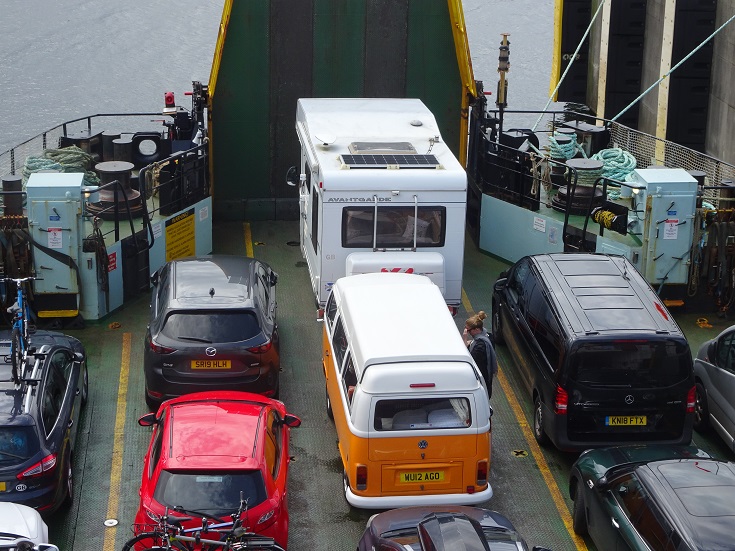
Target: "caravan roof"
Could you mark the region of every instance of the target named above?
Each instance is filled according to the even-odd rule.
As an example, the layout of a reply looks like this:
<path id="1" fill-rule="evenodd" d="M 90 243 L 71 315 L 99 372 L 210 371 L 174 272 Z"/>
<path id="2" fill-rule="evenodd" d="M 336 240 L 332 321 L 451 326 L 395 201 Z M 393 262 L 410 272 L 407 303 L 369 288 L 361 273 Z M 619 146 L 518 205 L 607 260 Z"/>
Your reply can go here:
<path id="1" fill-rule="evenodd" d="M 358 370 L 370 365 L 397 362 L 472 362 L 471 358 L 439 289 L 428 277 L 402 273 L 370 273 L 341 278 L 335 284 L 334 291 L 341 299 L 343 318 L 346 330 L 350 336 Z"/>
<path id="2" fill-rule="evenodd" d="M 351 98 L 300 98 L 297 107 L 297 133 L 313 169 L 318 168 L 324 181 L 322 189 L 341 190 L 369 190 L 394 189 L 397 185 L 403 190 L 466 190 L 466 178 L 464 170 L 442 139 L 436 120 L 430 110 L 419 99 Z M 375 178 L 375 170 L 385 171 L 379 180 Z M 421 178 L 417 178 L 417 171 L 421 171 Z"/>

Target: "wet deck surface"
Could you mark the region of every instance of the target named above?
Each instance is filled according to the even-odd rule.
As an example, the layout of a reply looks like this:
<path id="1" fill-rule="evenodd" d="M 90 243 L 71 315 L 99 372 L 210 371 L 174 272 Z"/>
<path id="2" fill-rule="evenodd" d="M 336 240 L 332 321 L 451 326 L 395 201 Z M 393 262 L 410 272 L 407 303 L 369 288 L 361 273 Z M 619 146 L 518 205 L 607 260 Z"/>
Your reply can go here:
<path id="1" fill-rule="evenodd" d="M 335 431 L 326 414 L 321 359 L 321 326 L 317 321 L 306 265 L 300 254 L 296 222 L 270 222 L 231 223 L 215 226 L 214 245 L 216 253 L 247 254 L 249 228 L 254 256 L 270 263 L 280 276 L 277 293 L 282 360 L 281 397 L 289 410 L 302 418 L 304 424 L 293 432 L 291 455 L 296 456 L 289 477 L 290 550 L 354 550 L 371 511 L 352 510 L 344 500 Z M 85 330 L 68 332 L 83 340 L 89 355 L 90 398 L 84 413 L 75 463 L 75 493 L 73 507 L 48 519 L 51 541 L 64 550 L 119 549 L 128 537 L 137 506 L 141 468 L 151 432 L 137 425 L 137 418 L 147 412 L 143 394 L 142 351 L 150 298 L 141 296 L 99 323 L 90 323 Z M 493 391 L 493 441 L 491 478 L 495 496 L 485 505 L 508 516 L 531 545 L 541 545 L 557 551 L 595 547 L 572 535 L 567 476 L 576 455 L 538 448 L 529 429 L 532 404 L 509 359 L 507 349 L 498 347 L 500 374 Z M 505 264 L 479 252 L 468 241 L 464 274 L 465 306 L 456 319 L 459 331 L 470 311 L 490 310 L 492 285 Z M 712 337 L 734 322 L 717 316 L 714 307 L 707 312 L 674 311 L 695 352 L 703 341 Z M 695 443 L 721 457 L 735 459 L 716 436 L 695 434 Z M 705 316 L 712 327 L 698 327 L 696 320 Z M 105 519 L 117 519 L 116 527 L 105 527 Z"/>

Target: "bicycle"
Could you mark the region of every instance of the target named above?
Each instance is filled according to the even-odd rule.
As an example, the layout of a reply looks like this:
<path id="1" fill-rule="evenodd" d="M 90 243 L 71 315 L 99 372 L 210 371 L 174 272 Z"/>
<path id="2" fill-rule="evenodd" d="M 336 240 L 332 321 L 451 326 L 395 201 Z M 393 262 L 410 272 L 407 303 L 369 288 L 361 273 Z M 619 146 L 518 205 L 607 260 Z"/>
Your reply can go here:
<path id="1" fill-rule="evenodd" d="M 48 543 L 43 543 L 35 544 L 24 537 L 10 540 L 4 540 L 0 541 L 0 550 L 17 551 L 59 551 L 59 549 L 56 545 Z"/>
<path id="2" fill-rule="evenodd" d="M 274 539 L 248 531 L 242 525 L 242 516 L 247 507 L 247 501 L 242 499 L 242 491 L 240 505 L 236 512 L 231 515 L 232 521 L 221 522 L 219 518 L 202 513 L 175 508 L 177 512 L 192 513 L 201 516 L 202 523 L 200 527 L 184 529 L 181 524 L 191 520 L 195 517 L 170 517 L 168 506 L 152 530 L 140 533 L 129 539 L 123 546 L 122 551 L 135 551 L 138 544 L 147 545 L 142 551 L 192 551 L 196 550 L 205 551 L 239 551 L 243 550 L 262 551 L 285 551 Z M 203 538 L 202 534 L 214 533 L 220 535 L 218 540 Z M 212 524 L 208 523 L 208 518 L 218 522 Z"/>
<path id="3" fill-rule="evenodd" d="M 16 302 L 11 306 L 7 308 L 7 312 L 11 314 L 13 318 L 11 323 L 12 327 L 10 352 L 12 368 L 12 379 L 14 383 L 19 383 L 19 369 L 21 377 L 25 369 L 20 369 L 25 363 L 26 357 L 30 342 L 29 334 L 36 329 L 30 327 L 30 306 L 23 287 L 24 282 L 35 280 L 37 278 L 31 276 L 23 278 L 4 278 L 4 282 L 15 282 L 17 289 L 17 295 Z"/>

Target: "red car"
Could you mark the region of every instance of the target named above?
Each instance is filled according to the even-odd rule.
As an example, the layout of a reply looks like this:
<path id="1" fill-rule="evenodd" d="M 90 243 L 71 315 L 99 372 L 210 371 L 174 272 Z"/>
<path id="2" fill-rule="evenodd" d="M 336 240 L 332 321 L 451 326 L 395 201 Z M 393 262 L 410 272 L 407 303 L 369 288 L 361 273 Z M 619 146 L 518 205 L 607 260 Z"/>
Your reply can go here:
<path id="1" fill-rule="evenodd" d="M 145 458 L 140 491 L 140 506 L 135 518 L 136 532 L 146 531 L 168 508 L 170 517 L 195 517 L 183 524 L 184 528 L 201 527 L 203 516 L 229 522 L 240 504 L 241 491 L 248 507 L 243 516 L 243 526 L 250 531 L 273 538 L 284 550 L 287 545 L 289 519 L 286 496 L 286 487 L 289 459 L 289 430 L 301 425 L 300 419 L 288 413 L 282 402 L 256 394 L 232 391 L 213 391 L 189 394 L 163 402 L 156 414 L 150 413 L 140 418 L 139 425 L 153 427 L 153 435 Z"/>

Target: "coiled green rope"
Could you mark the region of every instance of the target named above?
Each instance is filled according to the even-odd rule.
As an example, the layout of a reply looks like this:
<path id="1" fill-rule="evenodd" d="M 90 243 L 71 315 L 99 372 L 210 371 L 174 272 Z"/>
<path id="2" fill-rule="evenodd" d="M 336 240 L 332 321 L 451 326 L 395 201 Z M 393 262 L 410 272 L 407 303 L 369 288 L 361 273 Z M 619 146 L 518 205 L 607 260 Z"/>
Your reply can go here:
<path id="1" fill-rule="evenodd" d="M 620 148 L 603 149 L 592 156 L 593 159 L 602 161 L 604 163 L 603 170 L 603 176 L 610 179 L 625 181 L 626 177 L 633 172 L 636 167 L 636 161 L 634 156 Z"/>
<path id="2" fill-rule="evenodd" d="M 27 158 L 23 168 L 23 187 L 26 184 L 31 174 L 43 170 L 55 170 L 67 173 L 84 173 L 84 184 L 87 186 L 97 186 L 101 183 L 98 177 L 91 169 L 93 157 L 77 146 L 70 146 L 62 149 L 48 149 L 44 151 L 43 156 L 39 157 L 35 157 L 31 156 Z"/>
<path id="3" fill-rule="evenodd" d="M 580 151 L 586 159 L 586 155 L 584 151 L 578 143 L 575 134 L 564 134 L 572 139 L 568 144 L 561 143 L 561 145 L 554 136 L 549 136 L 549 148 L 550 156 L 555 159 L 571 159 Z"/>

